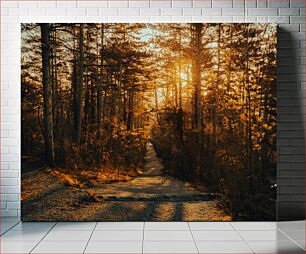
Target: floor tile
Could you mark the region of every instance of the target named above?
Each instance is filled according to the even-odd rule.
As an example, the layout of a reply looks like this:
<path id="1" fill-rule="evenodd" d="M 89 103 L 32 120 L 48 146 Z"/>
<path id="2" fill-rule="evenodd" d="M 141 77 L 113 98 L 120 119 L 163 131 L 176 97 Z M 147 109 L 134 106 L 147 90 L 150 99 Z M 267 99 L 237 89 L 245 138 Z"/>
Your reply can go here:
<path id="1" fill-rule="evenodd" d="M 144 229 L 147 230 L 168 230 L 166 231 L 173 230 L 187 230 L 189 231 L 190 229 L 187 222 L 145 222 L 145 226 Z"/>
<path id="2" fill-rule="evenodd" d="M 297 245 L 290 241 L 262 241 L 252 242 L 248 242 L 250 245 L 255 251 L 255 253 L 284 253 L 289 254 L 300 253 L 304 253 L 304 250 Z"/>
<path id="3" fill-rule="evenodd" d="M 282 222 L 275 222 L 276 227 L 282 230 L 304 230 L 305 232 L 305 221 L 284 221 Z"/>
<path id="4" fill-rule="evenodd" d="M 21 222 L 12 228 L 13 231 L 44 231 L 42 230 L 48 231 L 56 224 L 52 222 Z"/>
<path id="5" fill-rule="evenodd" d="M 141 241 L 139 242 L 89 242 L 89 243 L 86 249 L 85 253 L 96 253 L 94 254 L 101 253 L 142 253 L 142 243 Z"/>
<path id="6" fill-rule="evenodd" d="M 140 230 L 142 231 L 144 226 L 144 222 L 99 222 L 96 227 L 95 230 L 113 230 L 117 231 L 126 230 L 130 231 L 135 230 Z"/>
<path id="7" fill-rule="evenodd" d="M 43 241 L 54 242 L 65 242 L 65 241 L 69 242 L 88 241 L 92 232 L 93 231 L 53 231 L 53 230 L 49 232 L 43 240 Z"/>
<path id="8" fill-rule="evenodd" d="M 243 241 L 237 242 L 208 242 L 204 241 L 206 242 L 197 242 L 197 246 L 199 250 L 200 253 L 253 253 L 252 249 Z"/>
<path id="9" fill-rule="evenodd" d="M 83 253 L 86 246 L 87 242 L 40 242 L 36 248 L 31 253 L 77 253 Z"/>
<path id="10" fill-rule="evenodd" d="M 239 231 L 239 232 L 243 238 L 247 241 L 275 241 L 290 240 L 284 234 L 277 230 L 272 230 L 274 231 Z"/>
<path id="11" fill-rule="evenodd" d="M 243 240 L 240 236 L 236 231 L 192 231 L 193 236 L 196 242 L 197 241 L 237 241 L 241 241 Z"/>
<path id="12" fill-rule="evenodd" d="M 0 253 L 28 253 L 35 247 L 38 242 L 34 241 L 36 242 L 1 242 L 1 249 Z"/>
<path id="13" fill-rule="evenodd" d="M 19 223 L 20 222 L 17 221 L 13 222 L 1 222 L 0 227 L 1 231 L 1 234 L 9 230 Z"/>
<path id="14" fill-rule="evenodd" d="M 193 241 L 193 239 L 190 231 L 167 231 L 163 230 L 165 231 L 145 231 L 144 234 L 144 240 L 147 241 L 189 241 Z"/>
<path id="15" fill-rule="evenodd" d="M 90 240 L 91 241 L 98 241 L 96 242 L 103 241 L 142 241 L 143 239 L 143 231 L 94 231 Z"/>
<path id="16" fill-rule="evenodd" d="M 58 222 L 54 227 L 52 230 L 53 231 L 67 231 L 78 230 L 76 231 L 83 230 L 88 231 L 93 230 L 96 224 L 96 222 Z"/>
<path id="17" fill-rule="evenodd" d="M 230 231 L 235 230 L 231 224 L 227 222 L 189 222 L 189 223 L 191 230 L 205 230 L 203 231 L 209 230 Z"/>
<path id="18" fill-rule="evenodd" d="M 271 223 L 267 222 L 231 222 L 231 223 L 236 230 L 262 230 L 260 231 L 267 230 L 275 230 L 275 228 Z"/>
<path id="19" fill-rule="evenodd" d="M 151 253 L 149 254 L 156 253 L 187 253 L 191 254 L 194 253 L 198 253 L 197 250 L 195 243 L 192 241 L 179 242 L 175 241 L 171 242 L 146 242 L 145 240 L 143 248 L 143 253 Z"/>
<path id="20" fill-rule="evenodd" d="M 292 240 L 298 243 L 301 247 L 305 248 L 305 232 L 304 230 L 298 231 L 300 230 L 285 230 L 287 231 L 282 231 L 285 235 L 289 236 L 291 239 Z"/>
<path id="21" fill-rule="evenodd" d="M 1 236 L 1 241 L 12 242 L 29 242 L 40 241 L 47 233 L 48 232 L 32 231 L 8 231 L 8 232 Z"/>

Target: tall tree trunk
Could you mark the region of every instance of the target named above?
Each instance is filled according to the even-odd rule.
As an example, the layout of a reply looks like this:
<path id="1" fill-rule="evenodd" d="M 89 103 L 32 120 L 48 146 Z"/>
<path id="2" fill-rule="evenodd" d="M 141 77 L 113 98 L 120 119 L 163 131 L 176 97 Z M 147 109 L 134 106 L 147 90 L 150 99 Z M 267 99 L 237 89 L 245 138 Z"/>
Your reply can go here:
<path id="1" fill-rule="evenodd" d="M 84 43 L 84 24 L 80 24 L 79 39 L 79 71 L 76 95 L 77 99 L 76 108 L 76 124 L 75 143 L 79 145 L 80 145 L 81 141 L 81 136 L 82 124 L 81 126 L 82 120 L 82 112 L 83 106 L 82 108 L 83 100 L 83 74 L 84 54 L 84 49 L 83 51 Z"/>
<path id="2" fill-rule="evenodd" d="M 252 142 L 251 115 L 251 93 L 249 75 L 249 24 L 247 24 L 247 28 L 246 49 L 246 55 L 245 72 L 245 76 L 246 96 L 246 107 L 247 115 L 246 134 L 246 138 L 247 158 L 247 165 L 250 175 L 250 183 L 251 191 L 253 191 L 254 185 L 253 187 L 254 181 L 254 176 L 252 161 L 252 152 L 253 154 L 252 147 Z"/>
<path id="3" fill-rule="evenodd" d="M 45 23 L 40 25 L 41 29 L 41 34 L 42 56 L 42 61 L 43 83 L 44 109 L 44 119 L 45 141 L 45 160 L 49 166 L 54 166 L 54 162 L 55 154 L 54 147 L 53 118 L 52 87 L 50 81 L 50 72 L 49 74 L 50 66 L 50 42 L 49 38 L 50 34 L 50 25 Z"/>
<path id="4" fill-rule="evenodd" d="M 134 99 L 134 84 L 133 82 L 132 87 L 129 88 L 128 105 L 129 108 L 128 113 L 128 117 L 127 130 L 132 131 L 133 127 L 133 117 L 134 111 L 133 113 L 134 107 L 133 109 Z"/>
<path id="5" fill-rule="evenodd" d="M 217 126 L 217 117 L 218 111 L 217 113 L 218 102 L 218 98 L 217 91 L 219 90 L 220 76 L 220 60 L 221 42 L 221 24 L 218 24 L 218 46 L 217 59 L 218 63 L 217 72 L 217 78 L 215 86 L 213 89 L 213 136 L 213 155 L 215 154 L 217 147 L 217 136 L 216 132 Z"/>
<path id="6" fill-rule="evenodd" d="M 98 125 L 98 134 L 100 138 L 102 134 L 102 105 L 103 95 L 102 91 L 103 71 L 103 60 L 104 42 L 104 24 L 101 24 L 101 41 L 100 60 L 100 65 L 101 65 L 99 69 L 100 71 L 99 75 L 98 92 L 97 104 L 98 108 L 97 109 L 98 117 L 97 121 L 98 121 L 97 127 Z M 97 48 L 99 49 L 98 46 Z M 99 61 L 98 62 L 99 64 Z"/>
<path id="7" fill-rule="evenodd" d="M 194 73 L 195 96 L 195 118 L 196 140 L 196 175 L 199 176 L 200 174 L 200 168 L 201 152 L 203 129 L 203 125 L 201 113 L 201 60 L 202 38 L 202 30 L 203 24 L 197 23 L 193 25 L 195 30 L 194 37 Z"/>

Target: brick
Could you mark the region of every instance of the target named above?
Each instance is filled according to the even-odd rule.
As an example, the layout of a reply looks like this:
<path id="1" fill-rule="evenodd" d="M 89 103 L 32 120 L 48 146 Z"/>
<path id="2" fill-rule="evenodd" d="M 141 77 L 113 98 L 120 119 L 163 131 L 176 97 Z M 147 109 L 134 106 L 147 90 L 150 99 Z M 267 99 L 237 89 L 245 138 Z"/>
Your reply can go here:
<path id="1" fill-rule="evenodd" d="M 140 12 L 138 8 L 119 8 L 118 11 L 118 15 L 121 16 L 137 16 L 141 13 Z"/>
<path id="2" fill-rule="evenodd" d="M 274 23 L 289 24 L 289 17 L 284 17 L 284 16 L 282 17 L 278 16 L 276 17 L 268 17 L 268 21 Z"/>
<path id="3" fill-rule="evenodd" d="M 19 6 L 17 6 L 21 9 L 26 8 L 37 8 L 38 6 L 38 1 L 19 1 Z"/>
<path id="4" fill-rule="evenodd" d="M 34 16 L 47 15 L 47 9 L 45 8 L 33 8 L 29 9 L 29 14 L 30 16 Z"/>
<path id="5" fill-rule="evenodd" d="M 260 8 L 266 8 L 268 6 L 267 1 L 268 0 L 258 0 L 257 3 L 257 7 Z"/>
<path id="6" fill-rule="evenodd" d="M 156 23 L 159 22 L 157 23 L 164 22 L 171 22 L 172 20 L 171 16 L 154 16 L 150 17 L 150 22 Z"/>
<path id="7" fill-rule="evenodd" d="M 221 17 L 214 16 L 213 18 L 213 22 L 219 22 L 217 23 L 222 22 L 231 22 L 233 21 L 233 17 L 231 16 L 219 16 Z"/>
<path id="8" fill-rule="evenodd" d="M 239 7 L 245 7 L 245 3 L 244 0 L 233 0 L 233 6 L 234 8 Z"/>
<path id="9" fill-rule="evenodd" d="M 304 128 L 304 127 L 302 123 L 291 123 L 279 122 L 277 125 L 277 129 L 280 131 L 284 130 L 285 131 L 292 131 L 290 130 L 294 131 L 303 130 Z"/>
<path id="10" fill-rule="evenodd" d="M 172 16 L 182 15 L 182 9 L 180 8 L 162 8 L 161 11 L 161 15 Z"/>
<path id="11" fill-rule="evenodd" d="M 153 8 L 151 7 L 156 8 L 168 8 L 172 7 L 171 0 L 150 0 L 150 7 Z"/>
<path id="12" fill-rule="evenodd" d="M 303 7 L 301 8 L 305 7 L 305 1 L 303 0 L 290 0 L 290 7 Z"/>
<path id="13" fill-rule="evenodd" d="M 116 16 L 118 12 L 118 9 L 114 8 L 99 8 L 99 15 L 106 16 Z"/>
<path id="14" fill-rule="evenodd" d="M 296 24 L 297 23 L 304 24 L 305 20 L 305 17 L 297 16 L 291 16 L 290 19 L 290 23 Z"/>
<path id="15" fill-rule="evenodd" d="M 98 16 L 99 14 L 99 10 L 96 8 L 87 8 L 86 11 L 87 16 Z"/>
<path id="16" fill-rule="evenodd" d="M 303 186 L 305 182 L 304 179 L 300 179 L 292 178 L 290 179 L 280 179 L 278 180 L 278 184 L 282 186 Z"/>
<path id="17" fill-rule="evenodd" d="M 20 209 L 21 207 L 21 206 L 20 202 L 7 202 L 7 208 L 12 210 L 15 209 Z"/>
<path id="18" fill-rule="evenodd" d="M 193 7 L 207 7 L 205 8 L 209 7 L 212 7 L 212 3 L 211 0 L 194 0 L 193 3 Z"/>
<path id="19" fill-rule="evenodd" d="M 57 8 L 76 8 L 77 6 L 77 1 L 65 1 L 59 0 L 61 1 L 56 1 L 56 4 Z"/>
<path id="20" fill-rule="evenodd" d="M 183 15 L 186 16 L 197 16 L 202 14 L 202 9 L 200 8 L 184 8 L 183 11 Z"/>
<path id="21" fill-rule="evenodd" d="M 172 18 L 172 22 L 183 23 L 188 23 L 192 22 L 192 16 L 173 16 Z"/>
<path id="22" fill-rule="evenodd" d="M 19 177 L 19 170 L 4 170 L 2 169 L 0 173 L 1 177 L 8 178 L 15 178 Z"/>
<path id="23" fill-rule="evenodd" d="M 245 21 L 245 16 L 233 16 L 233 22 L 236 23 L 244 23 Z"/>
<path id="24" fill-rule="evenodd" d="M 65 16 L 67 14 L 67 10 L 66 9 L 50 8 L 51 9 L 47 9 L 47 15 L 50 16 Z"/>
<path id="25" fill-rule="evenodd" d="M 245 7 L 248 8 L 255 8 L 257 4 L 256 5 L 256 0 L 246 0 L 245 3 Z"/>
<path id="26" fill-rule="evenodd" d="M 278 188 L 278 193 L 281 194 L 300 194 L 300 195 L 304 193 L 305 193 L 305 189 L 304 186 L 285 186 L 281 188 Z"/>
<path id="27" fill-rule="evenodd" d="M 146 8 L 150 7 L 150 1 L 148 0 L 140 0 L 142 1 L 136 0 L 130 0 L 129 3 L 129 7 L 132 8 Z"/>
<path id="28" fill-rule="evenodd" d="M 161 11 L 160 9 L 156 8 L 143 8 L 145 9 L 140 9 L 140 15 L 145 16 L 159 16 Z"/>
<path id="29" fill-rule="evenodd" d="M 206 8 L 202 8 L 202 16 L 221 16 L 221 8 L 212 8 L 214 9 Z"/>
<path id="30" fill-rule="evenodd" d="M 233 7 L 233 3 L 232 0 L 212 0 L 212 6 L 213 8 L 217 7 L 224 8 L 231 8 Z"/>
<path id="31" fill-rule="evenodd" d="M 282 201 L 297 202 L 304 202 L 305 200 L 305 195 L 301 194 L 303 195 L 287 195 L 281 194 L 283 195 L 278 195 L 278 201 Z"/>
<path id="32" fill-rule="evenodd" d="M 77 7 L 80 8 L 104 8 L 108 6 L 108 5 L 107 1 L 103 0 L 98 1 L 94 1 L 90 0 L 91 1 L 78 1 L 77 3 Z M 139 0 L 138 2 L 140 2 Z M 142 0 L 141 2 L 143 2 Z"/>
<path id="33" fill-rule="evenodd" d="M 2 173 L 1 171 L 1 178 L 0 185 L 3 186 L 10 186 L 19 185 L 19 179 L 15 178 L 3 178 Z"/>
<path id="34" fill-rule="evenodd" d="M 193 18 L 192 16 L 192 21 L 195 22 L 212 22 L 212 16 L 194 16 Z"/>
<path id="35" fill-rule="evenodd" d="M 193 3 L 192 4 L 192 0 L 183 0 L 185 1 L 177 0 L 173 0 L 172 3 L 172 7 L 183 7 L 187 8 L 190 7 L 188 8 L 192 7 Z"/>
<path id="36" fill-rule="evenodd" d="M 117 1 L 117 0 L 115 1 L 108 1 L 108 7 L 113 8 L 127 8 L 129 5 L 128 0 L 123 0 Z"/>
<path id="37" fill-rule="evenodd" d="M 302 171 L 287 170 L 289 171 L 279 171 L 278 178 L 278 179 L 283 178 L 295 178 L 293 177 L 300 178 L 305 177 L 305 172 L 301 170 Z"/>
<path id="38" fill-rule="evenodd" d="M 257 22 L 257 17 L 253 17 L 245 16 L 245 22 Z M 258 19 L 258 22 L 262 22 L 264 21 L 259 21 Z"/>
<path id="39" fill-rule="evenodd" d="M 227 16 L 241 16 L 245 15 L 245 10 L 242 8 L 226 8 L 222 9 L 222 15 Z"/>
<path id="40" fill-rule="evenodd" d="M 268 7 L 277 7 L 275 8 L 289 7 L 290 5 L 290 4 L 289 0 L 269 0 L 268 3 Z"/>
<path id="41" fill-rule="evenodd" d="M 56 1 L 39 1 L 38 6 L 44 8 L 56 8 L 57 4 L 56 5 Z"/>
<path id="42" fill-rule="evenodd" d="M 279 150 L 278 153 L 281 154 L 291 154 L 295 155 L 300 154 L 304 154 L 305 152 L 303 147 L 281 147 L 277 150 Z"/>
<path id="43" fill-rule="evenodd" d="M 17 217 L 18 215 L 18 214 L 17 210 L 2 210 L 1 213 L 1 217 Z"/>
<path id="44" fill-rule="evenodd" d="M 1 192 L 1 193 L 6 194 L 16 194 L 20 193 L 20 187 L 18 186 L 0 186 Z"/>
<path id="45" fill-rule="evenodd" d="M 296 16 L 300 14 L 298 13 L 300 13 L 298 8 L 280 8 L 279 11 L 279 15 L 288 16 L 293 16 L 291 15 Z"/>
<path id="46" fill-rule="evenodd" d="M 250 8 L 252 9 L 247 9 L 247 14 L 253 16 L 276 16 L 277 14 L 277 9 L 275 8 Z"/>
<path id="47" fill-rule="evenodd" d="M 9 15 L 12 16 L 25 16 L 29 15 L 29 9 L 27 8 L 23 9 L 15 8 L 10 8 L 9 11 Z"/>
<path id="48" fill-rule="evenodd" d="M 70 8 L 72 9 L 67 9 L 67 15 L 70 16 L 82 16 L 86 15 L 86 9 L 84 8 Z"/>
<path id="49" fill-rule="evenodd" d="M 1 201 L 18 201 L 19 199 L 19 194 L 5 194 L 1 193 L 0 195 L 1 199 Z"/>

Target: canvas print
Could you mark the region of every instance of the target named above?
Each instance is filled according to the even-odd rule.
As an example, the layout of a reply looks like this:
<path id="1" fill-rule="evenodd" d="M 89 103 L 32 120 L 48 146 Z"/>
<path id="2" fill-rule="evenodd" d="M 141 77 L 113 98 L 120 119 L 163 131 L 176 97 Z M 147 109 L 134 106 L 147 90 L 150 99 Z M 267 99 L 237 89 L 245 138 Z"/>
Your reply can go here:
<path id="1" fill-rule="evenodd" d="M 21 28 L 21 79 L 22 145 L 22 221 L 232 221 L 275 220 L 276 179 L 276 26 L 269 24 L 167 23 L 22 23 Z"/>

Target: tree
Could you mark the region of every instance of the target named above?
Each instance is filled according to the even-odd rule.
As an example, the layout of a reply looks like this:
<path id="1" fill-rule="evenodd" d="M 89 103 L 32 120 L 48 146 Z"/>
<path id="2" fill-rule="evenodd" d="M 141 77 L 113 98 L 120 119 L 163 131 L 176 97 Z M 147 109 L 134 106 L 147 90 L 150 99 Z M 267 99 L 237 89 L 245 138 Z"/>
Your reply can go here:
<path id="1" fill-rule="evenodd" d="M 49 166 L 53 166 L 54 161 L 55 157 L 54 145 L 53 128 L 53 114 L 52 91 L 52 86 L 50 80 L 50 43 L 49 38 L 50 34 L 50 25 L 45 23 L 40 24 L 41 30 L 41 36 L 42 58 L 42 69 L 43 77 L 44 113 L 45 146 L 45 160 Z"/>

